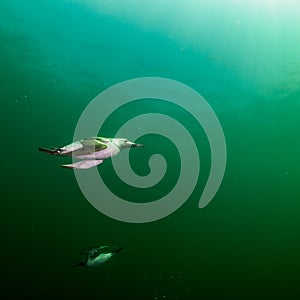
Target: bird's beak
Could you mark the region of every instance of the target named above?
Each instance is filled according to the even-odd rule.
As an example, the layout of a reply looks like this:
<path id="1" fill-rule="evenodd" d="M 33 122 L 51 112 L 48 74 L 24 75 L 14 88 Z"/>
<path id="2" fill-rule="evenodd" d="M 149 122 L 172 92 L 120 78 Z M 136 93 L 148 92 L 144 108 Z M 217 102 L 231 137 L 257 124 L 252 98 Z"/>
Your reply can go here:
<path id="1" fill-rule="evenodd" d="M 133 143 L 131 147 L 144 147 L 144 145 L 143 144 L 139 144 Z"/>

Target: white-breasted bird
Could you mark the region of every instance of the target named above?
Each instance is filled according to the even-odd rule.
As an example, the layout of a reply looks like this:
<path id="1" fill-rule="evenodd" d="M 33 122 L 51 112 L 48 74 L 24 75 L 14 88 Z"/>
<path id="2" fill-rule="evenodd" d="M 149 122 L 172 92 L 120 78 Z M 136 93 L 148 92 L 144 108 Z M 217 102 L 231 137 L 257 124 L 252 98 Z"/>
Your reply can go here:
<path id="1" fill-rule="evenodd" d="M 114 248 L 110 246 L 93 246 L 85 249 L 80 253 L 83 257 L 78 263 L 73 266 L 73 267 L 77 267 L 81 266 L 86 267 L 97 267 L 107 261 L 113 256 L 124 248 L 125 247 L 115 248 Z"/>
<path id="2" fill-rule="evenodd" d="M 116 155 L 123 149 L 134 147 L 143 147 L 143 145 L 128 141 L 127 139 L 119 138 L 92 137 L 77 141 L 63 147 L 48 149 L 39 147 L 40 151 L 48 153 L 52 155 L 63 156 L 70 156 L 79 159 L 80 161 L 72 164 L 62 165 L 60 167 L 75 169 L 87 169 L 98 165 L 102 163 L 106 159 Z"/>

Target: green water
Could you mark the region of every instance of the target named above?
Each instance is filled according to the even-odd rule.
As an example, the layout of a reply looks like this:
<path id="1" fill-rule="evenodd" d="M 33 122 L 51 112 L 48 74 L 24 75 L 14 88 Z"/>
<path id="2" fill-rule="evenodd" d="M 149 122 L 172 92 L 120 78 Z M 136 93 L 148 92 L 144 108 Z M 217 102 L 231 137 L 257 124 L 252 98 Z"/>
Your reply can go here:
<path id="1" fill-rule="evenodd" d="M 1 125 L 2 165 L 1 187 L 2 269 L 2 299 L 148 299 L 300 299 L 299 283 L 300 253 L 299 192 L 300 34 L 300 3 L 296 1 L 143 1 L 17 1 L 2 0 L 0 6 Z M 210 154 L 208 142 L 202 129 L 180 108 L 167 105 L 158 100 L 133 103 L 120 109 L 100 133 L 105 136 L 113 136 L 121 123 L 140 113 L 159 112 L 172 116 L 186 126 L 194 138 L 201 155 L 201 173 L 196 188 L 186 203 L 173 214 L 156 222 L 133 224 L 117 221 L 98 212 L 82 195 L 72 171 L 59 168 L 58 164 L 69 163 L 68 158 L 52 157 L 36 151 L 39 146 L 61 146 L 71 142 L 79 116 L 92 99 L 102 91 L 122 81 L 143 76 L 164 77 L 180 81 L 202 94 L 217 114 L 224 131 L 228 152 L 226 173 L 220 189 L 210 204 L 202 210 L 197 208 L 210 168 Z M 97 168 L 117 195 L 136 202 L 156 200 L 174 186 L 180 167 L 179 155 L 174 145 L 162 137 L 151 135 L 139 139 L 146 145 L 143 150 L 133 149 L 131 156 L 133 169 L 141 176 L 149 173 L 148 158 L 158 151 L 170 163 L 166 176 L 159 185 L 148 190 L 137 190 L 124 184 L 115 175 L 110 160 Z M 70 268 L 77 262 L 81 249 L 98 242 L 111 245 L 125 246 L 124 250 L 98 269 Z"/>

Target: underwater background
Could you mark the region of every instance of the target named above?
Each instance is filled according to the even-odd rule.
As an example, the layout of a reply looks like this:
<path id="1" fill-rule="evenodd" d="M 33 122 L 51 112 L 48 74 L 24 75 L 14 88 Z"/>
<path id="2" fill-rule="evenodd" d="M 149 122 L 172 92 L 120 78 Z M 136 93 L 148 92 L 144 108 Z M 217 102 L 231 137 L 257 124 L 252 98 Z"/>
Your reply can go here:
<path id="1" fill-rule="evenodd" d="M 300 127 L 300 2 L 296 0 L 213 1 L 203 0 L 104 1 L 54 0 L 1 0 L 0 5 L 1 128 L 2 174 L 1 178 L 2 284 L 1 293 L 5 299 L 255 299 L 299 299 L 300 208 L 299 171 Z M 125 223 L 110 218 L 97 211 L 85 198 L 79 188 L 73 172 L 59 167 L 71 159 L 49 156 L 38 152 L 38 147 L 62 146 L 71 142 L 79 116 L 92 99 L 107 88 L 125 80 L 147 76 L 162 77 L 177 80 L 193 88 L 207 100 L 220 120 L 227 143 L 227 168 L 221 187 L 211 203 L 202 210 L 197 206 L 210 170 L 210 148 L 202 128 L 189 119 L 189 114 L 178 107 L 153 100 L 145 99 L 121 108 L 109 120 L 101 131 L 102 136 L 112 137 L 123 122 L 141 113 L 158 112 L 170 115 L 186 126 L 195 140 L 201 155 L 201 171 L 197 186 L 186 203 L 171 215 L 158 221 L 142 224 Z M 168 161 L 168 170 L 161 184 L 148 191 L 139 191 L 121 182 L 113 171 L 111 161 L 107 161 L 97 168 L 114 192 L 133 202 L 156 200 L 173 188 L 180 171 L 180 155 L 173 144 L 163 137 L 151 135 L 138 139 L 146 146 L 143 150 L 133 149 L 130 154 L 132 167 L 141 176 L 149 173 L 148 158 L 158 152 Z M 125 246 L 124 250 L 97 269 L 73 268 L 82 249 L 95 243 L 106 245 Z"/>

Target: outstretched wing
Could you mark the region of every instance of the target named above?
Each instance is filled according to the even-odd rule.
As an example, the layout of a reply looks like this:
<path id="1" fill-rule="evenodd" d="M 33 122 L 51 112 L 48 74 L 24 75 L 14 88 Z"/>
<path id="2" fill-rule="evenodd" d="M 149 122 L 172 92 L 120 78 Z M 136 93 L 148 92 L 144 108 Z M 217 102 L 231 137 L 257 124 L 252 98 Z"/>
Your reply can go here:
<path id="1" fill-rule="evenodd" d="M 111 248 L 111 246 L 106 246 L 104 245 L 100 246 L 100 242 L 99 244 L 95 244 L 95 245 L 84 248 L 81 252 L 82 255 L 92 255 L 97 253 L 97 255 L 101 253 L 103 253 L 110 252 Z"/>
<path id="2" fill-rule="evenodd" d="M 92 154 L 95 152 L 97 152 L 105 149 L 108 147 L 104 139 L 96 137 L 92 137 L 92 138 L 83 139 L 79 141 L 82 145 L 82 148 L 77 150 L 73 152 L 73 155 L 78 156 L 83 155 L 87 155 Z"/>
<path id="3" fill-rule="evenodd" d="M 96 166 L 102 163 L 104 161 L 102 160 L 96 159 L 98 160 L 86 160 L 80 161 L 76 163 L 68 164 L 61 165 L 61 167 L 71 169 L 88 169 Z"/>

